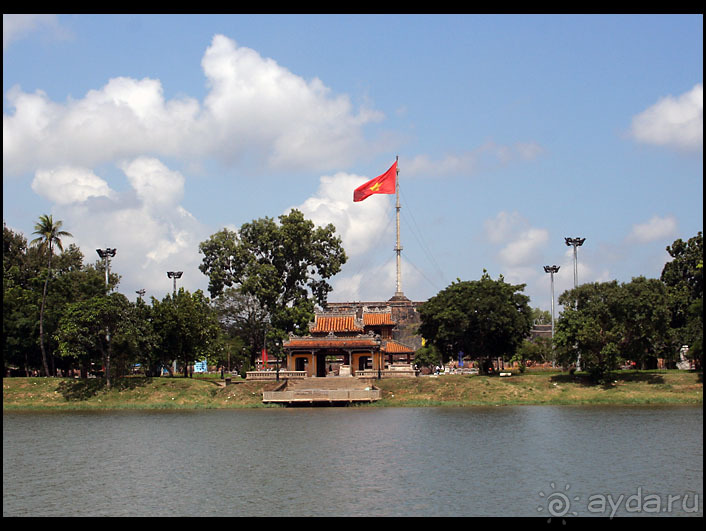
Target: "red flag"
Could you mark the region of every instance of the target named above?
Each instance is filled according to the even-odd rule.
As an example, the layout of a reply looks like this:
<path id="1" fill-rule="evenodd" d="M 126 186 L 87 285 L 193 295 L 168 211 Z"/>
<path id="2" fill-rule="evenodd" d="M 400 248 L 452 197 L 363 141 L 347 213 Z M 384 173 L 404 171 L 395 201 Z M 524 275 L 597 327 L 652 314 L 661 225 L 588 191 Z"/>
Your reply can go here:
<path id="1" fill-rule="evenodd" d="M 396 191 L 397 160 L 391 167 L 383 174 L 369 181 L 354 190 L 354 202 L 361 201 L 374 194 L 394 194 Z"/>
<path id="2" fill-rule="evenodd" d="M 265 370 L 267 367 L 268 359 L 267 352 L 266 348 L 263 347 L 262 351 L 262 355 L 263 367 Z"/>

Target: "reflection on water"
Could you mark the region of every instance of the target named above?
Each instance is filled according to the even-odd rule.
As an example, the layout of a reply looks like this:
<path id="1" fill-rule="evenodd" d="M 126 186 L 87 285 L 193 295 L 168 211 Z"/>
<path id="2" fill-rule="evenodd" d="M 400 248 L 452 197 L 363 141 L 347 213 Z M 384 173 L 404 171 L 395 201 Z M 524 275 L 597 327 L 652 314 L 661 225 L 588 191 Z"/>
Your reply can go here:
<path id="1" fill-rule="evenodd" d="M 530 407 L 492 408 L 317 408 L 197 411 L 85 412 L 57 413 L 5 413 L 3 417 L 3 516 L 534 516 L 651 515 L 658 510 L 661 515 L 703 516 L 703 413 L 701 407 Z"/>

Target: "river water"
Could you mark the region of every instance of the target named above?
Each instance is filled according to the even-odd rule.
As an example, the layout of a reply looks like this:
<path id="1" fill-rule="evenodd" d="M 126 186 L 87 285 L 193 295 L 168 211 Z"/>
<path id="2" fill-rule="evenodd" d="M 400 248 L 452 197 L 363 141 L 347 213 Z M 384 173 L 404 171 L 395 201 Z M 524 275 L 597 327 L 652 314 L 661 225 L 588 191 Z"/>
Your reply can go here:
<path id="1" fill-rule="evenodd" d="M 311 408 L 239 410 L 16 413 L 3 413 L 3 516 L 534 516 L 559 519 L 575 516 L 703 516 L 703 411 L 701 407 L 607 407 L 528 406 L 483 408 Z"/>

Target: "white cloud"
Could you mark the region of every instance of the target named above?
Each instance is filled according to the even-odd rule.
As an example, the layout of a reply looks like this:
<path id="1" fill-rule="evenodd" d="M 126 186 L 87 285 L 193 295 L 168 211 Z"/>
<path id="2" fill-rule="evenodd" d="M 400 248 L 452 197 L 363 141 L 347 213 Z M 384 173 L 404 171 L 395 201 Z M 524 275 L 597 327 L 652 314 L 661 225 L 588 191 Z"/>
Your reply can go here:
<path id="1" fill-rule="evenodd" d="M 161 82 L 154 79 L 113 78 L 102 88 L 89 91 L 83 98 L 62 103 L 52 102 L 42 90 L 29 94 L 14 86 L 6 95 L 13 114 L 3 114 L 3 167 L 7 173 L 17 173 L 61 165 L 93 167 L 99 164 L 142 155 L 197 158 L 215 155 L 223 161 L 231 162 L 243 156 L 258 164 L 316 169 L 334 165 L 342 167 L 365 145 L 363 126 L 381 118 L 381 114 L 366 108 L 355 111 L 347 95 L 335 95 L 318 79 L 307 81 L 253 50 L 239 46 L 227 37 L 216 35 L 204 54 L 202 65 L 210 89 L 203 103 L 189 97 L 166 100 Z"/>
<path id="2" fill-rule="evenodd" d="M 317 225 L 334 224 L 349 261 L 343 266 L 342 271 L 331 280 L 333 291 L 328 298 L 332 301 L 360 300 L 369 301 L 384 301 L 393 296 L 396 289 L 395 232 L 394 203 L 392 195 L 375 195 L 359 202 L 353 202 L 353 190 L 371 178 L 345 173 L 338 173 L 333 176 L 322 176 L 316 193 L 296 208 Z M 419 272 L 403 256 L 401 265 L 402 277 L 402 291 L 409 296 L 417 291 L 423 280 Z"/>
<path id="3" fill-rule="evenodd" d="M 152 210 L 163 209 L 174 209 L 183 196 L 185 180 L 181 173 L 169 169 L 159 160 L 147 157 L 141 157 L 120 165 L 141 202 L 148 208 Z"/>
<path id="4" fill-rule="evenodd" d="M 514 284 L 525 284 L 536 289 L 544 284 L 544 276 L 548 276 L 543 270 L 543 265 L 554 265 L 553 259 L 547 257 L 546 248 L 549 241 L 549 230 L 531 226 L 530 222 L 517 212 L 500 211 L 494 218 L 487 219 L 484 223 L 485 235 L 489 242 L 497 246 L 502 246 L 496 254 L 499 271 L 507 282 Z M 540 292 L 526 291 L 526 295 L 530 296 L 532 305 L 549 309 L 543 302 L 549 299 L 550 292 L 548 286 L 549 279 L 547 278 L 547 289 L 542 288 Z M 555 275 L 555 291 L 560 280 L 559 275 Z"/>
<path id="5" fill-rule="evenodd" d="M 677 221 L 673 216 L 669 216 L 662 218 L 654 215 L 651 219 L 644 223 L 634 225 L 627 239 L 641 243 L 647 243 L 658 240 L 675 236 L 677 233 Z"/>
<path id="6" fill-rule="evenodd" d="M 56 14 L 3 14 L 3 51 L 12 43 L 34 32 L 42 32 L 51 36 L 56 39 L 61 39 L 66 38 L 70 33 L 60 25 Z"/>
<path id="7" fill-rule="evenodd" d="M 329 89 L 318 79 L 307 81 L 295 75 L 271 59 L 264 59 L 254 50 L 244 47 L 238 47 L 234 41 L 218 34 L 201 61 L 211 89 L 205 101 L 205 110 L 217 127 L 216 145 L 240 152 L 254 148 L 265 148 L 268 152 L 268 161 L 274 166 L 294 165 L 304 167 L 319 167 L 321 160 L 338 160 L 341 167 L 363 144 L 361 126 L 381 118 L 379 113 L 365 109 L 356 115 L 347 95 L 332 96 Z"/>
<path id="8" fill-rule="evenodd" d="M 166 270 L 185 270 L 180 286 L 204 287 L 208 279 L 198 271 L 198 244 L 210 234 L 182 205 L 186 177 L 161 162 L 166 158 L 185 161 L 184 167 L 196 167 L 214 157 L 227 164 L 243 158 L 254 165 L 310 169 L 344 166 L 365 147 L 364 125 L 381 119 L 381 114 L 364 106 L 356 110 L 347 95 L 334 95 L 319 79 L 305 80 L 269 59 L 220 35 L 215 36 L 203 55 L 202 66 L 209 90 L 203 101 L 188 97 L 165 99 L 163 85 L 158 79 L 118 77 L 76 99 L 55 103 L 41 89 L 29 94 L 16 85 L 5 94 L 9 112 L 3 114 L 3 168 L 6 176 L 34 172 L 33 190 L 54 203 L 54 211 L 73 232 L 80 248 L 116 247 L 115 271 L 124 276 L 121 290 L 166 285 Z M 322 178 L 318 192 L 299 208 L 320 224 L 334 222 L 353 265 L 367 266 L 372 252 L 381 242 L 390 245 L 389 198 L 380 196 L 353 204 L 353 189 L 368 178 L 344 174 Z M 95 168 L 112 165 L 122 170 L 129 185 L 127 191 L 115 192 Z"/>
<path id="9" fill-rule="evenodd" d="M 510 213 L 503 211 L 498 213 L 496 217 L 485 221 L 484 226 L 488 240 L 495 244 L 504 244 L 498 255 L 501 264 L 510 270 L 540 261 L 542 251 L 549 239 L 549 234 L 546 229 L 536 228 L 530 226 L 528 221 L 516 212 Z"/>
<path id="10" fill-rule="evenodd" d="M 517 231 L 517 227 L 527 222 L 522 218 L 518 212 L 514 212 L 510 213 L 503 211 L 497 214 L 495 218 L 489 219 L 484 222 L 484 228 L 486 232 L 486 237 L 493 243 L 500 243 L 512 236 L 513 232 Z"/>
<path id="11" fill-rule="evenodd" d="M 132 190 L 121 194 L 109 189 L 105 181 L 87 170 L 67 169 L 39 172 L 35 182 L 38 186 L 46 181 L 51 185 L 42 189 L 45 196 L 57 204 L 53 209 L 74 237 L 76 244 L 82 249 L 89 263 L 98 258 L 91 253 L 93 249 L 106 247 L 117 248 L 117 253 L 110 268 L 122 277 L 120 291 L 129 295 L 137 289 L 148 288 L 147 297 L 153 295 L 160 299 L 171 290 L 172 285 L 165 272 L 172 270 L 185 271 L 178 284 L 192 291 L 206 288 L 207 279 L 198 269 L 201 259 L 197 245 L 208 237 L 209 231 L 181 206 L 184 178 L 179 172 L 171 170 L 157 159 L 141 157 L 120 165 Z M 60 197 L 62 182 L 68 193 Z"/>
<path id="12" fill-rule="evenodd" d="M 114 197 L 114 192 L 105 181 L 97 176 L 90 170 L 85 168 L 64 166 L 51 170 L 38 170 L 32 183 L 32 189 L 38 194 L 58 204 L 66 204 L 83 202 L 92 197 Z"/>
<path id="13" fill-rule="evenodd" d="M 451 175 L 471 175 L 477 173 L 481 168 L 485 169 L 508 164 L 518 161 L 525 161 L 534 160 L 545 151 L 540 145 L 534 142 L 527 142 L 504 145 L 493 142 L 487 142 L 477 148 L 456 154 L 449 154 L 438 160 L 432 160 L 426 155 L 417 155 L 404 167 L 405 175 L 419 175 L 427 177 L 435 177 Z"/>
<path id="14" fill-rule="evenodd" d="M 166 155 L 176 155 L 189 152 L 189 134 L 198 134 L 196 119 L 199 105 L 192 99 L 164 101 L 161 83 L 151 79 L 137 80 L 126 78 L 111 79 L 102 89 L 89 91 L 83 99 L 69 101 L 64 105 L 51 102 L 42 90 L 28 95 L 16 86 L 7 93 L 8 103 L 16 109 L 13 115 L 3 115 L 3 167 L 12 174 L 32 169 L 36 166 L 49 167 L 66 164 L 93 167 L 99 164 L 137 156 L 146 153 L 158 153 Z"/>
<path id="15" fill-rule="evenodd" d="M 502 263 L 510 267 L 521 267 L 526 264 L 533 263 L 541 260 L 542 255 L 541 250 L 545 247 L 549 237 L 548 231 L 545 229 L 529 228 L 524 230 L 512 241 L 507 244 L 499 253 L 499 258 Z"/>
<path id="16" fill-rule="evenodd" d="M 687 151 L 703 150 L 703 84 L 697 84 L 689 91 L 677 97 L 669 96 L 662 98 L 655 104 L 633 118 L 631 131 L 634 138 L 640 142 Z"/>
<path id="17" fill-rule="evenodd" d="M 333 223 L 349 258 L 360 257 L 373 250 L 382 242 L 390 244 L 394 235 L 394 227 L 391 222 L 392 203 L 389 195 L 381 194 L 372 196 L 363 201 L 353 203 L 353 190 L 370 178 L 344 173 L 338 173 L 333 176 L 324 176 L 320 178 L 320 183 L 316 194 L 297 207 L 306 217 L 318 225 Z"/>

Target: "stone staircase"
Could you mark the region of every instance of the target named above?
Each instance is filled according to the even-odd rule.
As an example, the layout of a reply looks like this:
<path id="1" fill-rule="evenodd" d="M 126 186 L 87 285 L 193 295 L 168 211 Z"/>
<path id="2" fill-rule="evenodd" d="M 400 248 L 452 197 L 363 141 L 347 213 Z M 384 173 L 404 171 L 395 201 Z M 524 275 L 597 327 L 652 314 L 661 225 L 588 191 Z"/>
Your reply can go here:
<path id="1" fill-rule="evenodd" d="M 275 391 L 263 391 L 263 401 L 267 403 L 308 404 L 319 404 L 328 405 L 358 402 L 372 402 L 381 398 L 381 393 L 379 389 L 375 388 L 371 381 L 348 377 L 325 377 L 321 378 L 311 378 L 288 380 Z"/>
<path id="2" fill-rule="evenodd" d="M 363 380 L 352 377 L 313 377 L 309 378 L 294 380 L 287 380 L 286 390 L 350 390 L 354 389 L 363 390 L 372 387 L 368 380 Z"/>

